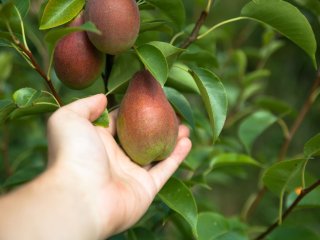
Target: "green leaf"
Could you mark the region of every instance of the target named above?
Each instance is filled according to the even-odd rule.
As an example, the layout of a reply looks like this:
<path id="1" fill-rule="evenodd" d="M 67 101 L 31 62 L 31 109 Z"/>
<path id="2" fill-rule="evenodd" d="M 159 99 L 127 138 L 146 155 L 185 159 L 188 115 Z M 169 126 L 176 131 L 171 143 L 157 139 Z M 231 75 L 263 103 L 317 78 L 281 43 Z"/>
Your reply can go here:
<path id="1" fill-rule="evenodd" d="M 172 66 L 177 56 L 183 51 L 184 51 L 183 49 L 179 48 L 176 47 L 171 44 L 165 42 L 157 41 L 153 41 L 148 43 L 146 43 L 155 47 L 159 50 L 160 50 L 167 60 L 169 66 Z"/>
<path id="2" fill-rule="evenodd" d="M 304 154 L 307 159 L 308 159 L 313 156 L 319 156 L 320 154 L 320 134 L 317 134 L 317 135 L 311 138 L 304 146 Z"/>
<path id="3" fill-rule="evenodd" d="M 16 109 L 16 105 L 11 101 L 6 99 L 2 100 L 0 100 L 0 124 L 4 123 L 7 119 L 11 112 L 15 109 Z"/>
<path id="4" fill-rule="evenodd" d="M 67 1 L 59 0 L 49 0 L 44 10 L 43 15 L 41 19 L 40 25 L 40 29 L 43 30 L 59 26 L 64 24 L 68 22 L 78 15 L 79 13 L 83 8 L 85 3 L 85 0 L 71 0 Z"/>
<path id="5" fill-rule="evenodd" d="M 38 91 L 34 89 L 30 88 L 23 88 L 18 90 L 13 94 L 13 98 L 14 102 L 17 107 L 10 115 L 11 120 L 12 119 L 29 115 L 36 114 L 52 112 L 59 108 L 59 106 L 55 99 L 49 92 L 43 91 Z"/>
<path id="6" fill-rule="evenodd" d="M 144 44 L 136 49 L 137 54 L 144 65 L 161 85 L 162 86 L 164 85 L 168 77 L 168 64 L 165 57 L 160 50 L 156 47 L 148 44 Z"/>
<path id="7" fill-rule="evenodd" d="M 198 240 L 210 240 L 215 239 L 219 236 L 226 233 L 230 230 L 228 225 L 228 221 L 222 216 L 216 213 L 212 212 L 204 212 L 199 214 L 198 219 L 197 231 L 198 233 Z"/>
<path id="8" fill-rule="evenodd" d="M 204 212 L 199 214 L 198 227 L 197 227 L 199 239 L 197 240 L 248 240 L 248 238 L 245 234 L 244 224 L 240 223 L 238 219 L 228 219 L 221 215 L 213 212 Z"/>
<path id="9" fill-rule="evenodd" d="M 197 206 L 194 198 L 192 193 L 184 183 L 177 179 L 172 177 L 165 185 L 158 194 L 162 201 L 170 208 L 182 216 L 190 225 L 192 229 L 194 236 L 197 236 L 197 230 L 196 232 L 197 224 L 197 216 L 198 218 L 197 210 Z"/>
<path id="10" fill-rule="evenodd" d="M 190 71 L 189 67 L 181 63 L 174 63 L 170 70 L 169 74 L 169 78 L 167 82 L 166 81 L 167 86 L 173 87 L 174 88 L 182 92 L 191 93 L 200 93 L 198 88 L 194 80 L 189 71 Z"/>
<path id="11" fill-rule="evenodd" d="M 216 157 L 214 157 L 210 163 L 210 168 L 212 169 L 220 167 L 228 166 L 232 166 L 247 165 L 261 166 L 261 164 L 249 156 L 248 155 L 233 153 L 222 153 L 224 154 L 220 154 Z"/>
<path id="12" fill-rule="evenodd" d="M 118 56 L 116 56 L 109 79 L 108 80 L 108 94 L 113 93 L 124 93 L 125 91 L 125 87 L 130 79 L 134 76 L 134 74 L 142 68 L 142 64 L 140 62 L 138 57 L 134 53 L 130 52 L 126 52 Z"/>
<path id="13" fill-rule="evenodd" d="M 33 101 L 41 95 L 41 91 L 38 91 L 34 89 L 30 88 L 24 88 L 20 89 L 15 92 L 14 91 L 13 97 L 14 103 L 18 106 L 16 107 L 22 108 L 31 106 Z"/>
<path id="14" fill-rule="evenodd" d="M 109 114 L 107 108 L 98 119 L 93 122 L 94 125 L 97 126 L 105 127 L 105 128 L 109 126 Z"/>
<path id="15" fill-rule="evenodd" d="M 190 104 L 186 98 L 181 93 L 174 89 L 169 87 L 164 87 L 164 91 L 168 99 L 173 106 L 174 108 L 179 114 L 181 116 L 189 123 L 192 128 L 195 128 L 194 118 L 192 112 Z"/>
<path id="16" fill-rule="evenodd" d="M 209 116 L 211 126 L 213 134 L 213 140 L 216 141 L 224 125 L 226 119 L 227 111 L 227 97 L 226 92 L 223 85 L 217 75 L 205 69 L 197 69 L 190 72 L 194 79 L 198 87 L 207 112 Z"/>
<path id="17" fill-rule="evenodd" d="M 30 168 L 27 168 L 19 170 L 16 172 L 6 180 L 2 186 L 2 187 L 6 188 L 10 188 L 15 186 L 20 185 L 27 182 L 32 180 L 33 179 L 43 171 L 42 167 L 34 167 Z"/>
<path id="18" fill-rule="evenodd" d="M 179 60 L 183 62 L 187 62 L 192 63 L 196 66 L 204 68 L 208 68 L 210 69 L 213 67 L 218 67 L 218 62 L 215 54 L 210 51 L 211 50 L 204 50 L 200 47 L 196 45 L 191 45 L 179 56 Z"/>
<path id="19" fill-rule="evenodd" d="M 260 135 L 270 126 L 274 123 L 275 123 L 277 119 L 274 115 L 269 112 L 265 111 L 260 111 L 256 112 L 244 119 L 239 128 L 238 134 L 240 139 L 244 145 L 247 151 L 247 152 L 251 152 L 252 145 L 259 135 Z"/>
<path id="20" fill-rule="evenodd" d="M 184 5 L 182 1 L 183 0 L 173 0 L 175 1 L 169 0 L 160 0 L 162 1 L 156 0 L 146 0 L 148 3 L 156 7 L 162 11 L 172 22 L 176 24 L 176 26 L 180 29 L 182 29 L 185 23 L 186 16 L 185 11 Z"/>
<path id="21" fill-rule="evenodd" d="M 260 0 L 258 1 L 252 1 L 245 5 L 241 12 L 241 15 L 252 19 L 269 25 L 292 41 L 306 52 L 311 58 L 316 68 L 316 64 L 317 66 L 315 55 L 317 46 L 315 36 L 313 31 L 308 21 L 304 15 L 295 7 L 289 3 L 285 1 L 279 0 Z"/>
<path id="22" fill-rule="evenodd" d="M 285 191 L 289 191 L 298 186 L 290 186 L 290 181 L 292 181 L 294 177 L 298 174 L 301 169 L 302 165 L 304 161 L 303 159 L 297 159 L 295 160 L 290 160 L 279 162 L 276 163 L 269 168 L 267 169 L 262 178 L 264 185 L 269 188 L 268 189 L 274 193 L 279 196 Z"/>

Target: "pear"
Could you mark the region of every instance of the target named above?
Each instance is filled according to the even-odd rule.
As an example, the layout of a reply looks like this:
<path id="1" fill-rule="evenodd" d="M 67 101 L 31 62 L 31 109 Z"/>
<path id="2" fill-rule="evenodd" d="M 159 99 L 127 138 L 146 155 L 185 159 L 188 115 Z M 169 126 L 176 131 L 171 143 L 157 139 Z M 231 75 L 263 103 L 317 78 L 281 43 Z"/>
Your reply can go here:
<path id="1" fill-rule="evenodd" d="M 85 19 L 94 23 L 101 32 L 101 34 L 99 34 L 88 32 L 89 38 L 96 48 L 107 54 L 114 55 L 118 54 L 132 47 L 136 40 L 140 29 L 140 18 L 138 6 L 135 0 L 88 0 L 85 7 Z"/>
<path id="2" fill-rule="evenodd" d="M 62 38 L 57 44 L 55 49 L 53 61 L 54 61 L 54 68 L 58 77 L 64 84 L 73 89 L 83 89 L 90 86 L 98 77 L 102 72 L 104 65 L 104 54 L 98 51 L 92 44 L 89 40 L 87 35 L 85 31 L 72 33 Z M 72 27 L 81 26 L 84 22 L 84 18 L 83 14 L 78 15 L 68 26 Z"/>
<path id="3" fill-rule="evenodd" d="M 127 154 L 132 160 L 140 165 L 146 165 L 154 161 L 162 160 L 169 156 L 176 144 L 178 133 L 178 121 L 174 110 L 168 101 L 164 92 L 161 86 L 158 82 L 147 70 L 143 70 L 136 73 L 131 80 L 128 88 L 121 102 L 117 119 L 117 133 L 120 143 Z"/>

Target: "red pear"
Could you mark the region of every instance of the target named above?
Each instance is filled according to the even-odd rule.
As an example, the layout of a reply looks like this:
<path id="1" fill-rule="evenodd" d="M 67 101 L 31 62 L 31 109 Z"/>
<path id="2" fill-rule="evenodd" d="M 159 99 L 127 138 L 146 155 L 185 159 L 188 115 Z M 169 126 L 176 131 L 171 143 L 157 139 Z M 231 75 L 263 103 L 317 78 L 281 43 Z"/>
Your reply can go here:
<path id="1" fill-rule="evenodd" d="M 132 47 L 136 40 L 140 29 L 140 18 L 138 6 L 135 0 L 88 0 L 85 9 L 85 19 L 94 23 L 101 32 L 101 35 L 95 33 L 89 32 L 88 33 L 89 38 L 96 48 L 105 53 L 115 55 L 120 53 Z"/>
<path id="2" fill-rule="evenodd" d="M 174 110 L 168 101 L 164 92 L 161 86 L 155 78 L 146 70 L 136 73 L 130 82 L 129 86 L 121 103 L 117 120 L 117 131 L 119 140 L 124 150 L 133 161 L 141 165 L 145 165 L 155 161 L 162 160 L 169 156 L 176 144 L 178 132 L 178 121 Z"/>
<path id="3" fill-rule="evenodd" d="M 66 85 L 71 88 L 76 89 L 82 89 L 87 87 L 91 85 L 98 77 L 101 73 L 103 69 L 104 63 L 104 54 L 98 51 L 92 44 L 89 40 L 86 32 L 82 31 L 72 33 L 62 38 L 58 43 L 55 49 L 54 56 L 54 67 L 57 75 L 60 80 Z M 81 26 L 84 22 L 84 18 L 82 14 L 75 18 L 69 25 L 70 27 Z"/>

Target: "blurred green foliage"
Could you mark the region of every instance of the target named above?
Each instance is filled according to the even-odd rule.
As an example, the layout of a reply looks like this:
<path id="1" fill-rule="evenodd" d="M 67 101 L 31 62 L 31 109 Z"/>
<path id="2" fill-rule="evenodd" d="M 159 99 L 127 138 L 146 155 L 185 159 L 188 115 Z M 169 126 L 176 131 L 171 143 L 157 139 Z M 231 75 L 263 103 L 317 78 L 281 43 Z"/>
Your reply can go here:
<path id="1" fill-rule="evenodd" d="M 168 79 L 165 84 L 168 97 L 179 113 L 191 127 L 192 151 L 176 174 L 155 200 L 147 213 L 135 227 L 112 238 L 117 239 L 215 239 L 251 239 L 263 232 L 297 197 L 296 189 L 309 186 L 319 178 L 319 155 L 320 145 L 317 138 L 305 143 L 319 133 L 320 103 L 317 99 L 320 84 L 314 85 L 317 79 L 317 72 L 310 57 L 299 47 L 269 26 L 248 20 L 244 20 L 224 25 L 192 44 L 182 52 L 177 48 L 189 35 L 200 15 L 207 5 L 207 0 L 185 1 L 144 0 L 140 2 L 142 25 L 136 46 L 149 46 L 139 59 L 132 50 L 117 57 L 108 85 L 117 100 L 121 100 L 127 82 L 135 71 L 142 67 L 141 61 L 148 65 L 147 55 L 154 55 L 168 63 Z M 7 119 L 3 117 L 17 107 L 17 101 L 12 97 L 17 90 L 28 87 L 38 90 L 47 91 L 45 82 L 14 49 L 4 37 L 6 16 L 0 15 L 0 118 L 0 190 L 4 193 L 32 179 L 45 169 L 47 158 L 46 125 L 49 113 Z M 267 239 L 273 240 L 320 239 L 319 200 L 320 189 L 315 189 Z M 46 71 L 50 65 L 50 52 L 44 39 L 47 31 L 38 30 L 47 1 L 32 0 L 28 1 L 15 1 L 22 15 L 28 45 L 35 58 Z M 222 107 L 228 114 L 219 138 L 214 142 L 216 132 L 212 132 L 215 120 L 224 120 L 221 111 L 209 120 L 210 114 L 220 107 L 213 104 L 213 100 L 202 101 L 205 92 L 209 92 L 209 98 L 222 93 L 215 88 L 211 91 L 201 89 L 198 82 L 194 81 L 188 69 L 197 69 L 201 66 L 216 74 L 223 84 L 228 100 L 228 108 Z M 216 0 L 199 34 L 204 33 L 211 27 L 226 20 L 240 16 L 242 9 L 250 0 Z M 320 43 L 320 4 L 318 0 L 291 0 L 286 2 L 295 7 L 306 17 L 315 35 L 316 42 Z M 65 103 L 96 93 L 104 91 L 103 80 L 99 79 L 88 90 L 74 91 L 62 85 L 52 69 L 49 73 L 54 86 Z M 292 127 L 301 114 L 302 107 L 307 111 L 291 137 Z M 251 204 L 259 190 L 264 189 L 264 183 L 267 187 L 257 205 Z M 287 139 L 288 149 L 281 158 L 286 161 L 278 164 L 279 156 Z M 164 70 L 150 65 L 163 80 Z M 155 41 L 170 43 L 174 46 L 162 45 L 157 51 Z M 12 23 L 14 31 L 20 31 L 15 19 Z M 182 189 L 183 195 L 169 189 Z M 300 162 L 298 166 L 293 166 L 290 161 Z M 275 192 L 281 191 L 281 200 Z M 319 50 L 315 55 L 319 63 Z M 315 86 L 312 93 L 310 98 L 311 86 Z M 279 208 L 279 200 L 284 205 Z M 119 87 L 116 81 L 122 81 Z M 293 178 L 287 179 L 288 173 Z"/>

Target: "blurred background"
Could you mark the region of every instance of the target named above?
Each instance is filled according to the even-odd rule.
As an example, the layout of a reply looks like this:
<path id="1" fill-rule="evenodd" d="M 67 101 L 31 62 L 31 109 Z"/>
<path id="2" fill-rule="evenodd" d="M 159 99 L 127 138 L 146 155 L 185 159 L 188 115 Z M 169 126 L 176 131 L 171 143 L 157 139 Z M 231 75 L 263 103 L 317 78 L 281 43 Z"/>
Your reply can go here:
<path id="1" fill-rule="evenodd" d="M 268 225 L 274 221 L 278 214 L 279 198 L 268 190 L 255 209 L 248 214 L 247 208 L 262 184 L 261 179 L 263 168 L 248 164 L 223 164 L 213 167 L 213 161 L 216 157 L 226 153 L 243 154 L 258 162 L 264 167 L 268 167 L 277 160 L 281 148 L 285 140 L 284 136 L 299 114 L 300 109 L 304 104 L 316 79 L 317 72 L 307 54 L 289 40 L 275 32 L 267 26 L 252 21 L 245 20 L 225 25 L 192 45 L 186 53 L 181 55 L 179 62 L 191 66 L 207 67 L 218 75 L 226 89 L 229 103 L 227 120 L 218 141 L 213 145 L 209 122 L 201 98 L 190 90 L 178 89 L 190 102 L 196 126 L 191 129 L 192 134 L 193 150 L 177 174 L 193 191 L 199 212 L 215 212 L 229 219 L 235 219 L 235 227 L 244 233 L 241 237 L 224 239 L 245 239 L 253 233 L 261 231 L 261 225 Z M 0 191 L 6 192 L 38 175 L 45 169 L 47 158 L 46 123 L 49 114 L 42 114 L 2 122 L 0 129 Z M 11 98 L 14 91 L 24 87 L 31 87 L 37 89 L 46 89 L 44 82 L 14 50 L 3 46 L 0 41 L 0 99 Z M 157 198 L 150 210 L 140 224 L 145 223 L 152 232 L 162 234 L 155 239 L 193 239 L 189 228 L 182 218 L 169 209 Z M 39 0 L 31 0 L 30 10 L 24 21 L 30 49 L 44 69 L 48 68 L 49 60 L 47 47 L 44 41 L 45 32 L 39 30 L 39 21 L 46 2 Z M 304 144 L 312 137 L 320 132 L 320 102 L 316 99 L 293 138 L 285 158 L 290 159 L 302 157 Z M 275 234 L 272 239 L 298 239 L 296 238 L 281 238 L 282 234 L 289 236 L 287 232 L 292 228 L 303 225 L 301 232 L 307 231 L 313 237 L 320 236 L 319 203 L 313 206 L 297 209 L 286 221 L 283 230 Z M 267 126 L 266 130 L 257 138 L 249 153 L 239 138 L 239 130 L 247 117 L 260 110 L 267 110 L 280 120 Z M 201 32 L 210 27 L 225 20 L 239 16 L 242 8 L 249 0 L 216 0 Z M 85 91 L 75 91 L 63 86 L 52 71 L 53 83 L 65 102 L 104 91 L 102 78 Z M 311 9 L 305 0 L 290 0 L 307 18 L 314 32 L 318 43 L 320 39 L 320 3 Z M 190 31 L 207 4 L 206 0 L 183 0 L 186 13 L 186 32 Z M 158 31 L 142 33 L 136 43 L 140 44 L 154 40 L 170 42 L 177 31 L 171 33 Z M 320 163 L 316 158 L 307 165 L 307 179 L 311 181 L 320 175 Z M 149 8 L 142 5 L 143 16 L 154 14 L 154 18 L 163 16 L 158 12 L 149 12 Z M 114 239 L 130 239 L 130 232 L 114 237 Z M 174 86 L 174 77 L 171 73 L 168 82 L 168 86 Z M 174 43 L 178 45 L 186 35 L 182 35 Z M 116 94 L 116 99 L 121 99 L 123 92 Z M 257 127 L 261 123 L 257 122 L 251 128 Z M 286 200 L 290 203 L 290 194 Z M 319 62 L 319 50 L 317 56 Z"/>

